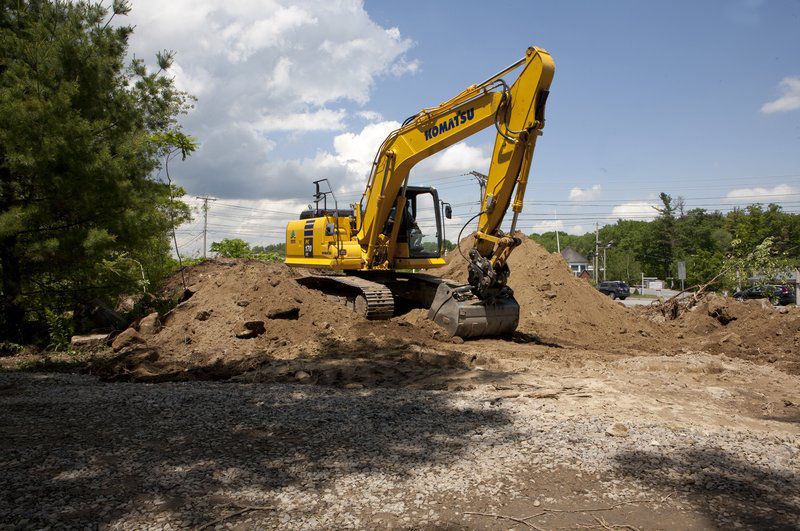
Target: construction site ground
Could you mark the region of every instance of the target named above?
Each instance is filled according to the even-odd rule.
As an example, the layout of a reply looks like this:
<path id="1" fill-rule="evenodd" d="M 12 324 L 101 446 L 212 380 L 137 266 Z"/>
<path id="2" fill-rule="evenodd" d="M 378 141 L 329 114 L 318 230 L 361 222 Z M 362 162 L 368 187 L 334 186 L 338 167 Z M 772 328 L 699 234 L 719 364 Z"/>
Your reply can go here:
<path id="1" fill-rule="evenodd" d="M 512 255 L 512 285 L 522 308 L 520 327 L 512 337 L 463 341 L 444 337 L 419 308 L 384 322 L 365 321 L 294 280 L 302 273 L 262 262 L 209 261 L 184 272 L 192 295 L 167 315 L 140 321 L 114 341 L 114 348 L 76 354 L 25 353 L 0 359 L 0 462 L 4 479 L 0 499 L 1 527 L 207 528 L 620 529 L 800 528 L 800 310 L 709 296 L 674 320 L 652 308 L 626 308 L 573 277 L 562 260 L 528 241 Z M 441 275 L 463 281 L 465 265 L 455 252 Z M 166 290 L 182 291 L 182 279 L 177 275 Z"/>

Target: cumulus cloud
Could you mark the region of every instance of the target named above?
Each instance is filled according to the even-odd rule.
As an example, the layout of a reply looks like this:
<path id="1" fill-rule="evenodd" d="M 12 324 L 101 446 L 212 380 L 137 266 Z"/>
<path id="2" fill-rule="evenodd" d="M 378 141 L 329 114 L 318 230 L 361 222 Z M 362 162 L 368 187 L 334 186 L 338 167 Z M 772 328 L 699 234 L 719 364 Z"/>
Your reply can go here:
<path id="1" fill-rule="evenodd" d="M 392 74 L 399 77 L 405 74 L 416 74 L 419 69 L 419 62 L 417 59 L 409 61 L 402 57 L 391 66 L 390 70 Z"/>
<path id="2" fill-rule="evenodd" d="M 398 122 L 392 121 L 386 121 L 367 125 L 358 133 L 344 133 L 336 136 L 333 141 L 335 154 L 331 155 L 337 162 L 346 169 L 349 175 L 350 181 L 358 181 L 361 185 L 366 185 L 366 180 L 379 147 L 388 134 L 402 125 Z"/>
<path id="3" fill-rule="evenodd" d="M 320 109 L 312 112 L 265 115 L 249 124 L 256 130 L 260 132 L 285 131 L 301 132 L 306 131 L 334 131 L 344 129 L 344 119 L 347 112 L 343 109 Z"/>
<path id="4" fill-rule="evenodd" d="M 532 233 L 542 234 L 546 232 L 551 232 L 558 231 L 572 235 L 584 235 L 587 231 L 583 225 L 577 224 L 567 227 L 563 222 L 563 220 L 557 219 L 551 220 L 544 220 L 534 224 L 531 228 Z"/>
<path id="5" fill-rule="evenodd" d="M 741 188 L 732 190 L 725 195 L 727 199 L 744 202 L 773 201 L 782 201 L 787 200 L 787 196 L 792 195 L 800 195 L 800 188 L 791 186 L 787 184 L 781 184 L 771 188 L 760 187 L 746 188 Z"/>
<path id="6" fill-rule="evenodd" d="M 434 171 L 443 172 L 459 172 L 477 169 L 482 169 L 485 171 L 490 166 L 490 159 L 485 149 L 467 144 L 466 142 L 461 142 L 450 147 L 443 151 L 433 162 L 433 167 Z"/>
<path id="7" fill-rule="evenodd" d="M 383 118 L 380 112 L 368 110 L 363 110 L 365 111 L 360 111 L 356 113 L 357 116 L 365 120 L 372 122 L 380 122 Z"/>
<path id="8" fill-rule="evenodd" d="M 577 224 L 570 227 L 567 231 L 568 233 L 574 235 L 582 235 L 589 231 L 581 224 Z"/>
<path id="9" fill-rule="evenodd" d="M 429 163 L 431 171 L 440 172 L 463 172 L 474 170 L 487 171 L 490 164 L 490 158 L 485 148 L 472 146 L 463 141 L 448 148 L 439 154 L 431 158 Z"/>
<path id="10" fill-rule="evenodd" d="M 569 201 L 586 201 L 590 200 L 597 199 L 601 194 L 602 189 L 600 184 L 596 184 L 591 187 L 584 189 L 585 188 L 576 187 L 572 188 L 569 193 Z"/>
<path id="11" fill-rule="evenodd" d="M 786 112 L 800 109 L 800 77 L 787 77 L 782 80 L 779 85 L 782 91 L 782 95 L 778 98 L 772 101 L 765 103 L 761 108 L 762 112 L 768 114 L 780 112 Z"/>
<path id="12" fill-rule="evenodd" d="M 533 233 L 542 234 L 548 232 L 560 231 L 564 232 L 564 225 L 562 220 L 555 220 L 545 220 L 538 222 L 531 226 L 531 232 Z"/>
<path id="13" fill-rule="evenodd" d="M 178 86 L 198 96 L 195 110 L 183 120 L 187 132 L 199 138 L 200 149 L 183 164 L 175 166 L 177 181 L 192 193 L 208 193 L 221 197 L 278 199 L 305 196 L 311 181 L 321 177 L 347 178 L 354 171 L 348 155 L 331 148 L 332 138 L 315 137 L 314 141 L 298 149 L 297 136 L 307 132 L 345 132 L 351 108 L 366 105 L 378 77 L 414 74 L 420 64 L 406 54 L 414 44 L 393 27 L 383 27 L 371 19 L 361 1 L 287 0 L 232 1 L 221 3 L 215 0 L 136 0 L 130 16 L 118 22 L 136 26 L 130 53 L 149 59 L 160 49 L 177 50 L 176 63 L 171 72 Z M 294 140 L 288 157 L 282 147 L 287 137 Z M 373 115 L 366 120 L 377 121 L 381 117 Z"/>
<path id="14" fill-rule="evenodd" d="M 619 219 L 632 219 L 645 221 L 654 219 L 658 214 L 655 203 L 644 201 L 633 201 L 614 206 L 612 210 L 612 217 Z"/>

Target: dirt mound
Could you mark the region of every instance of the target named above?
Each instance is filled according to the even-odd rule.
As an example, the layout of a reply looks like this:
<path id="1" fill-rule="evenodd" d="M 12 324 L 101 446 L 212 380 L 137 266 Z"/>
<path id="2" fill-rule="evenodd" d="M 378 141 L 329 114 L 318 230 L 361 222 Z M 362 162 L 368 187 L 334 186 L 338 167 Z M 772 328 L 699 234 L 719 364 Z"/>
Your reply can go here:
<path id="1" fill-rule="evenodd" d="M 532 240 L 521 235 L 522 244 L 513 251 L 508 262 L 511 272 L 509 283 L 521 308 L 519 331 L 533 334 L 548 342 L 608 349 L 622 348 L 639 348 L 652 345 L 654 338 L 661 335 L 659 328 L 618 303 L 603 295 L 584 280 L 575 277 L 561 256 L 551 253 Z M 461 282 L 467 282 L 467 262 L 456 248 L 447 255 L 448 265 L 432 273 L 438 276 L 449 278 Z M 462 240 L 460 246 L 465 255 L 475 239 L 471 236 Z"/>
<path id="2" fill-rule="evenodd" d="M 447 338 L 437 326 L 426 319 L 427 310 L 416 309 L 387 321 L 367 321 L 321 293 L 297 283 L 297 278 L 307 272 L 293 270 L 282 264 L 233 260 L 211 260 L 186 269 L 167 282 L 167 295 L 184 299 L 165 316 L 152 313 L 115 338 L 113 345 L 117 355 L 95 372 L 108 379 L 150 381 L 236 378 L 248 381 L 295 381 L 339 386 L 378 385 L 416 385 L 432 388 L 448 388 L 464 385 L 459 379 L 473 373 L 485 378 L 489 371 L 474 371 L 475 365 L 487 365 L 479 360 L 482 351 L 499 351 L 519 359 L 545 355 L 544 350 L 569 363 L 595 355 L 674 354 L 679 350 L 706 351 L 774 363 L 788 372 L 800 373 L 800 311 L 796 308 L 777 310 L 754 301 L 744 303 L 711 297 L 675 321 L 657 323 L 605 297 L 583 280 L 575 278 L 561 258 L 526 238 L 510 258 L 512 288 L 521 307 L 519 330 L 510 338 L 467 341 Z M 450 254 L 447 266 L 435 274 L 466 282 L 466 262 L 457 251 Z M 471 238 L 461 242 L 464 249 L 471 245 Z"/>
<path id="3" fill-rule="evenodd" d="M 189 297 L 160 319 L 159 326 L 154 326 L 155 315 L 143 319 L 121 335 L 115 347 L 120 353 L 104 370 L 104 376 L 111 379 L 158 380 L 227 378 L 282 360 L 348 357 L 355 360 L 361 352 L 367 358 L 377 349 L 442 346 L 434 337 L 442 334 L 426 326 L 415 327 L 407 318 L 386 322 L 367 321 L 319 292 L 300 285 L 296 280 L 302 274 L 282 264 L 253 261 L 215 260 L 202 263 L 184 270 Z M 183 280 L 179 272 L 166 284 L 168 293 L 183 294 Z M 339 380 L 346 381 L 348 375 L 340 375 Z"/>
<path id="4" fill-rule="evenodd" d="M 681 314 L 679 318 L 671 323 L 677 334 L 688 339 L 696 338 L 699 349 L 716 353 L 722 353 L 759 362 L 773 363 L 781 369 L 793 374 L 800 374 L 800 309 L 796 306 L 775 308 L 766 301 L 756 300 L 740 301 L 715 295 L 709 295 L 688 311 Z"/>

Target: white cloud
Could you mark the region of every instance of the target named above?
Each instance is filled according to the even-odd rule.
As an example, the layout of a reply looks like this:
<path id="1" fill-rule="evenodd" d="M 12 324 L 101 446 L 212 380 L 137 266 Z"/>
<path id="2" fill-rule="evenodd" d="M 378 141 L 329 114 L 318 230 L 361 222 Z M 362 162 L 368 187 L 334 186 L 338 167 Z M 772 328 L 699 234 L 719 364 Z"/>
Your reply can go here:
<path id="1" fill-rule="evenodd" d="M 356 116 L 368 121 L 373 122 L 378 122 L 383 119 L 382 115 L 376 111 L 367 110 L 363 111 L 356 112 Z"/>
<path id="2" fill-rule="evenodd" d="M 490 159 L 484 148 L 472 146 L 463 141 L 448 148 L 439 154 L 430 159 L 430 164 L 433 171 L 440 172 L 465 172 L 471 170 L 487 171 L 490 164 Z"/>
<path id="3" fill-rule="evenodd" d="M 266 115 L 251 124 L 254 130 L 261 132 L 284 131 L 334 131 L 344 129 L 343 119 L 346 117 L 346 111 L 342 109 L 335 110 L 329 109 L 320 109 L 312 112 L 300 113 L 293 113 L 281 115 Z"/>
<path id="4" fill-rule="evenodd" d="M 182 67 L 179 62 L 175 61 L 169 71 L 174 79 L 176 87 L 180 90 L 187 91 L 197 97 L 201 97 L 207 92 L 210 87 L 211 81 L 211 77 L 208 71 L 201 67 L 196 68 L 192 73 L 185 71 Z"/>
<path id="5" fill-rule="evenodd" d="M 572 235 L 582 235 L 589 231 L 582 225 L 580 224 L 576 224 L 569 228 L 566 232 Z"/>
<path id="6" fill-rule="evenodd" d="M 416 74 L 419 69 L 419 61 L 415 59 L 416 60 L 409 61 L 402 57 L 391 66 L 390 70 L 392 74 L 399 77 L 405 74 Z"/>
<path id="7" fill-rule="evenodd" d="M 794 187 L 787 184 L 781 184 L 771 188 L 760 187 L 733 189 L 725 195 L 727 199 L 745 202 L 772 201 L 784 201 L 791 198 L 787 197 L 793 194 L 800 195 L 800 188 Z"/>
<path id="8" fill-rule="evenodd" d="M 552 220 L 544 220 L 532 226 L 530 232 L 541 234 L 547 232 L 553 232 L 557 230 L 560 232 L 572 235 L 584 235 L 587 231 L 583 225 L 578 224 L 565 228 L 564 220 L 556 219 Z"/>
<path id="9" fill-rule="evenodd" d="M 295 6 L 279 7 L 270 15 L 265 18 L 256 18 L 250 21 L 240 20 L 235 21 L 222 31 L 228 45 L 227 54 L 230 60 L 234 62 L 244 62 L 257 52 L 266 48 L 272 48 L 287 44 L 291 38 L 291 33 L 305 26 L 305 31 L 318 23 L 318 19 L 306 11 Z"/>
<path id="10" fill-rule="evenodd" d="M 534 233 L 541 234 L 547 232 L 553 232 L 557 230 L 563 232 L 564 230 L 564 225 L 562 220 L 557 220 L 547 220 L 541 221 L 531 226 L 531 232 Z"/>
<path id="11" fill-rule="evenodd" d="M 658 214 L 655 203 L 643 201 L 633 201 L 614 206 L 612 210 L 612 217 L 620 219 L 628 219 L 641 220 L 645 221 L 654 219 Z"/>
<path id="12" fill-rule="evenodd" d="M 768 114 L 779 112 L 786 112 L 800 109 L 800 77 L 787 77 L 782 80 L 779 85 L 784 93 L 777 99 L 766 103 L 760 108 L 762 112 Z"/>
<path id="13" fill-rule="evenodd" d="M 379 147 L 388 134 L 402 125 L 398 122 L 392 121 L 385 121 L 366 125 L 360 133 L 344 133 L 336 136 L 333 141 L 335 155 L 331 155 L 341 165 L 347 169 L 351 181 L 360 179 L 359 184 L 366 185 L 366 180 Z"/>
<path id="14" fill-rule="evenodd" d="M 274 199 L 305 196 L 311 181 L 322 176 L 346 179 L 354 172 L 352 153 L 339 153 L 339 148 L 330 149 L 331 138 L 316 138 L 303 147 L 295 143 L 285 150 L 276 147 L 307 131 L 344 131 L 348 106 L 367 104 L 378 77 L 412 74 L 420 67 L 418 61 L 405 55 L 414 44 L 396 28 L 381 26 L 371 19 L 360 0 L 329 2 L 322 0 L 232 0 L 221 3 L 216 0 L 137 0 L 129 17 L 117 17 L 114 23 L 135 25 L 130 53 L 152 62 L 158 49 L 176 50 L 175 84 L 199 97 L 194 111 L 183 120 L 186 131 L 200 139 L 200 148 L 185 164 L 175 165 L 176 180 L 192 193 L 210 193 L 222 197 L 268 197 Z M 369 143 L 369 162 L 382 139 Z M 360 117 L 378 122 L 379 114 Z"/>
<path id="15" fill-rule="evenodd" d="M 601 194 L 602 189 L 600 184 L 595 184 L 590 188 L 584 189 L 579 187 L 575 187 L 570 190 L 569 197 L 569 201 L 586 201 L 590 200 L 597 199 Z"/>

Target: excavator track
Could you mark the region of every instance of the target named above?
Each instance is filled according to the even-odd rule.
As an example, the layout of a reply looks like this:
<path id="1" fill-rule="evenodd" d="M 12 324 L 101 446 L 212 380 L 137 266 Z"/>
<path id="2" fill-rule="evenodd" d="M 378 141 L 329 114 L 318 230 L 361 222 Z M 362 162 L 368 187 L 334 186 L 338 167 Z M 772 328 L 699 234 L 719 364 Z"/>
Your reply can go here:
<path id="1" fill-rule="evenodd" d="M 391 318 L 394 313 L 394 298 L 390 289 L 384 284 L 353 276 L 313 275 L 297 279 L 300 284 L 319 289 L 329 295 L 332 299 L 342 302 L 359 314 L 371 320 L 385 320 Z"/>

